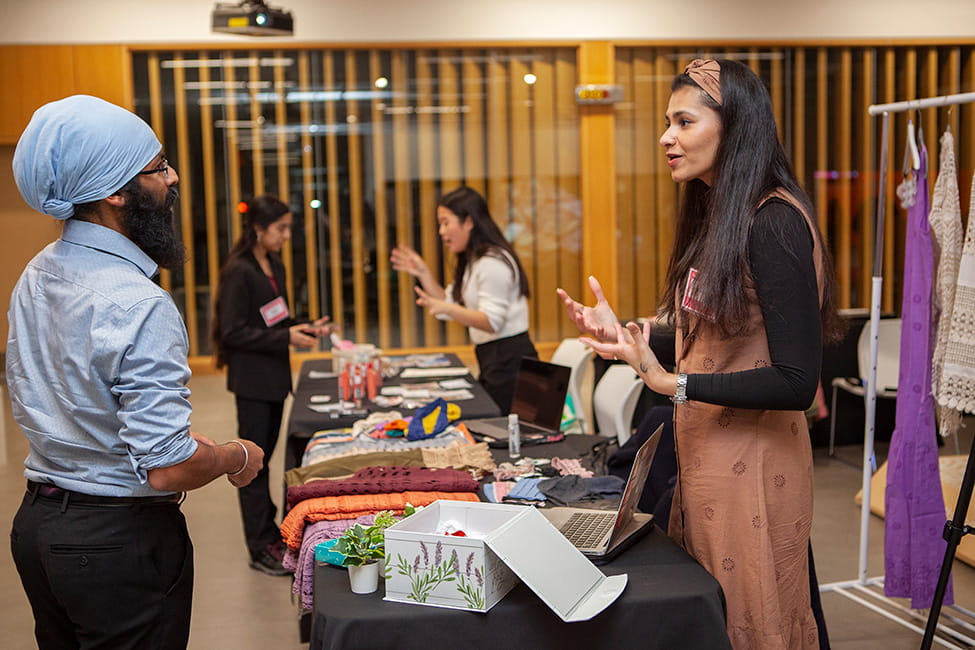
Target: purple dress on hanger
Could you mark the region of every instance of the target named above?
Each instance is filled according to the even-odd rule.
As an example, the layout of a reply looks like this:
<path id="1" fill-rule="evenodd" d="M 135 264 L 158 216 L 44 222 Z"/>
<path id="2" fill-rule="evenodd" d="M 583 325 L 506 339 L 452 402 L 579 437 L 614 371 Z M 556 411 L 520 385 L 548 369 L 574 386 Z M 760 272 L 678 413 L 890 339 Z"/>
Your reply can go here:
<path id="1" fill-rule="evenodd" d="M 909 208 L 905 254 L 899 375 L 895 424 L 888 455 L 885 506 L 885 591 L 886 596 L 911 598 L 911 608 L 927 608 L 931 606 L 946 547 L 942 532 L 947 519 L 940 481 L 934 401 L 931 391 L 931 362 L 933 351 L 931 308 L 934 250 L 928 219 L 930 207 L 927 178 L 927 150 L 921 145 L 915 204 Z M 944 606 L 954 603 L 950 582 L 944 600 Z"/>

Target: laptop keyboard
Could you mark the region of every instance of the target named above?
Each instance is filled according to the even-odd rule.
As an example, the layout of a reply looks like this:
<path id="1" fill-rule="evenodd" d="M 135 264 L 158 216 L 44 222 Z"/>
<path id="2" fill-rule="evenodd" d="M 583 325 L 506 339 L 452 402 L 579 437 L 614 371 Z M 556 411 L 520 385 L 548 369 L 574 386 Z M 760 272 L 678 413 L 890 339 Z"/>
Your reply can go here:
<path id="1" fill-rule="evenodd" d="M 566 538 L 578 548 L 587 548 L 594 547 L 607 533 L 611 528 L 617 516 L 616 512 L 578 512 L 572 514 L 560 530 Z"/>

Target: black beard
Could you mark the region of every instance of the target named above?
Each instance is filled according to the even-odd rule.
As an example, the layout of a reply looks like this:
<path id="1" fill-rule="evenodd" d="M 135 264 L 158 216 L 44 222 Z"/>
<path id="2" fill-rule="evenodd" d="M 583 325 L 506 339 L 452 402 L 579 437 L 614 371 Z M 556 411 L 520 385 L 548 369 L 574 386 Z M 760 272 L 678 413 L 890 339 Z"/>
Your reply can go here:
<path id="1" fill-rule="evenodd" d="M 123 213 L 124 222 L 129 238 L 155 262 L 162 268 L 172 270 L 182 265 L 186 260 L 185 249 L 175 230 L 173 205 L 178 197 L 178 192 L 174 186 L 170 187 L 164 200 L 160 202 L 155 200 L 152 194 L 140 187 L 129 191 Z"/>

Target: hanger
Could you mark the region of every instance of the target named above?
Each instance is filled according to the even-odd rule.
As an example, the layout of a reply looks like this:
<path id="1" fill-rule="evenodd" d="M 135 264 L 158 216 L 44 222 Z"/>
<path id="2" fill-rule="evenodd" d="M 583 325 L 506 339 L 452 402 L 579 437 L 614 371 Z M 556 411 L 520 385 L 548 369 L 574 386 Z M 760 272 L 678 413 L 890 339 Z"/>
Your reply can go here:
<path id="1" fill-rule="evenodd" d="M 920 170 L 920 158 L 913 120 L 909 119 L 907 126 L 907 150 L 905 153 L 905 158 L 910 155 L 911 169 L 916 170 Z"/>

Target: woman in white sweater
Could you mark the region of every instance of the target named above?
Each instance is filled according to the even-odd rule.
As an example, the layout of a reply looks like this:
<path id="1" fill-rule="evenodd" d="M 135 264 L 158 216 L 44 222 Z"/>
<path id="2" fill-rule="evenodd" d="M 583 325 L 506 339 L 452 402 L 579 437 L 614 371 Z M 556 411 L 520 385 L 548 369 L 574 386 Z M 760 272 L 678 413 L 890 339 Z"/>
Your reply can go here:
<path id="1" fill-rule="evenodd" d="M 453 320 L 467 327 L 473 343 L 480 370 L 479 380 L 504 413 L 510 409 L 515 380 L 522 356 L 538 357 L 528 334 L 528 280 L 515 252 L 491 217 L 485 199 L 473 189 L 463 186 L 443 196 L 437 207 L 438 231 L 445 247 L 456 256 L 454 281 L 445 288 L 441 286 L 419 254 L 412 249 L 401 245 L 392 252 L 391 259 L 394 269 L 414 275 L 422 285 L 416 287 L 417 304 L 426 308 L 431 315 L 443 320 Z"/>

